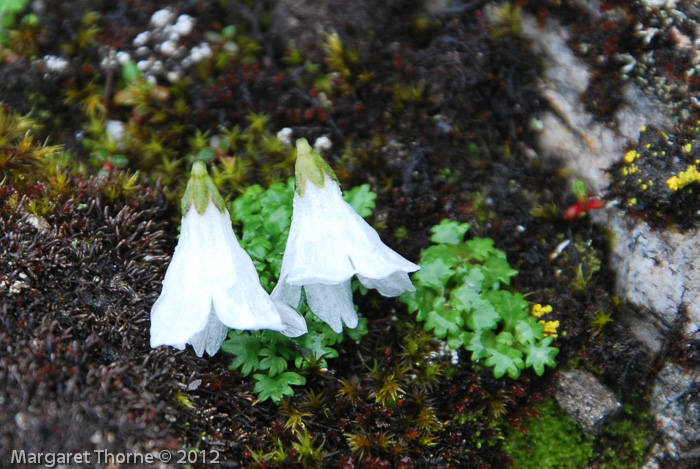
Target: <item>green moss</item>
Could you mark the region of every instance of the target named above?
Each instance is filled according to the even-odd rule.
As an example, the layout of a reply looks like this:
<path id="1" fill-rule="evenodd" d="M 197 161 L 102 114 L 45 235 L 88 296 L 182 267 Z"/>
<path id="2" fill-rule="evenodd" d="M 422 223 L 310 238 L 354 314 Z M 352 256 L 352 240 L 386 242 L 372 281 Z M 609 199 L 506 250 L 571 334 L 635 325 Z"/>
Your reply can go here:
<path id="1" fill-rule="evenodd" d="M 58 151 L 58 146 L 48 146 L 35 139 L 41 128 L 38 122 L 29 115 L 22 116 L 4 107 L 0 102 L 0 182 L 8 184 L 17 188 L 21 188 L 26 184 L 33 184 L 44 176 L 46 166 L 50 167 Z"/>
<path id="2" fill-rule="evenodd" d="M 601 467 L 612 468 L 635 468 L 640 467 L 656 433 L 656 426 L 655 419 L 649 413 L 635 409 L 631 405 L 626 405 L 620 418 L 608 424 L 596 445 L 600 448 L 600 459 Z"/>
<path id="3" fill-rule="evenodd" d="M 593 456 L 593 438 L 582 430 L 579 425 L 564 413 L 553 400 L 549 400 L 537 409 L 540 416 L 533 416 L 526 419 L 522 428 L 510 428 L 504 448 L 514 462 L 514 467 L 523 468 L 581 468 L 586 466 Z"/>

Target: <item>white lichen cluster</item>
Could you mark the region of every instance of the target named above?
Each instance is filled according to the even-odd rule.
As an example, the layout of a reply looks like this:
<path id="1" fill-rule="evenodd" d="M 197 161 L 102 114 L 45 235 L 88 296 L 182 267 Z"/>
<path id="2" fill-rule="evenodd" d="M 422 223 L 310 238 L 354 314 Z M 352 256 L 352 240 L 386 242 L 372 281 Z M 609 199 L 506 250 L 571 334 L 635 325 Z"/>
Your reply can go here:
<path id="1" fill-rule="evenodd" d="M 102 51 L 104 57 L 101 64 L 102 68 L 107 69 L 122 65 L 130 61 L 136 62 L 137 67 L 148 81 L 154 84 L 161 80 L 166 80 L 171 83 L 176 82 L 182 78 L 186 70 L 202 60 L 212 57 L 213 52 L 209 43 L 205 42 L 189 47 L 182 45 L 182 40 L 188 37 L 192 32 L 196 23 L 194 18 L 186 14 L 177 16 L 172 10 L 165 8 L 154 13 L 151 17 L 149 25 L 151 29 L 141 32 L 134 37 L 131 49 L 118 51 L 110 48 Z"/>
<path id="2" fill-rule="evenodd" d="M 263 289 L 251 259 L 240 246 L 233 232 L 228 210 L 201 161 L 195 163 L 182 202 L 183 219 L 179 241 L 163 282 L 163 289 L 151 312 L 151 346 L 168 345 L 182 349 L 190 343 L 199 357 L 206 351 L 210 356 L 218 351 L 226 336 L 228 328 L 247 330 L 271 329 L 292 337 L 308 332 L 304 319 L 296 310 L 304 298 L 312 312 L 340 333 L 344 325 L 352 329 L 359 324 L 352 297 L 351 281 L 354 276 L 368 289 L 375 289 L 384 296 L 397 296 L 414 288 L 407 274 L 420 268 L 408 261 L 382 243 L 376 231 L 344 200 L 333 171 L 303 138 L 297 141 L 296 183 L 290 231 L 281 267 L 280 280 L 270 296 Z"/>

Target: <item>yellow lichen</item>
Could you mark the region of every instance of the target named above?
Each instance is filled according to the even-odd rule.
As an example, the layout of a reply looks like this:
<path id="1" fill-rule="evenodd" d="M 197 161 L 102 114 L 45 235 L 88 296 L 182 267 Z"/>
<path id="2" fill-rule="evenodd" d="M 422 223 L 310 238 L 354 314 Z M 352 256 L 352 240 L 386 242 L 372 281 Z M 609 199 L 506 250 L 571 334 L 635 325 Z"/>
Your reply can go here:
<path id="1" fill-rule="evenodd" d="M 626 163 L 631 163 L 640 156 L 639 155 L 635 150 L 631 150 L 626 153 L 625 152 L 624 158 L 623 158 Z"/>
<path id="2" fill-rule="evenodd" d="M 544 325 L 543 334 L 546 337 L 551 337 L 555 339 L 558 337 L 557 330 L 560 324 L 561 323 L 557 320 L 553 321 L 540 321 L 538 322 Z"/>
<path id="3" fill-rule="evenodd" d="M 543 306 L 540 304 L 537 304 L 533 305 L 531 313 L 533 317 L 539 318 L 544 315 L 548 314 L 552 312 L 552 306 L 550 305 Z"/>
<path id="4" fill-rule="evenodd" d="M 700 182 L 700 174 L 695 166 L 689 165 L 685 171 L 680 172 L 677 176 L 673 176 L 666 181 L 667 185 L 671 190 L 676 191 L 683 188 L 688 185 L 694 182 Z"/>

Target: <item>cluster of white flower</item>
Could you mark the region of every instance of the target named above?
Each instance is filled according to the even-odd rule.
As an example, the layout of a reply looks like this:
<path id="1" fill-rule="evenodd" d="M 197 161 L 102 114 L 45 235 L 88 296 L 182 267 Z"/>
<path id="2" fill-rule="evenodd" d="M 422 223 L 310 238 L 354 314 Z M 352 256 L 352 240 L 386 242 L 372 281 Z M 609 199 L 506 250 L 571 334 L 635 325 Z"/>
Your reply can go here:
<path id="1" fill-rule="evenodd" d="M 344 201 L 334 173 L 318 153 L 313 150 L 305 139 L 297 140 L 296 182 L 291 227 L 282 263 L 280 280 L 270 296 L 262 287 L 251 259 L 240 246 L 232 229 L 229 214 L 203 162 L 195 162 L 182 202 L 183 219 L 179 241 L 163 282 L 163 289 L 151 312 L 151 346 L 169 345 L 182 349 L 189 342 L 199 356 L 216 353 L 225 339 L 227 328 L 250 330 L 271 329 L 294 338 L 308 332 L 304 318 L 296 311 L 302 299 L 302 288 L 310 310 L 340 333 L 344 324 L 351 329 L 357 326 L 358 318 L 354 308 L 350 283 L 355 274 L 364 287 L 378 290 L 383 296 L 397 296 L 414 288 L 407 274 L 420 269 L 383 244 L 375 230 Z"/>

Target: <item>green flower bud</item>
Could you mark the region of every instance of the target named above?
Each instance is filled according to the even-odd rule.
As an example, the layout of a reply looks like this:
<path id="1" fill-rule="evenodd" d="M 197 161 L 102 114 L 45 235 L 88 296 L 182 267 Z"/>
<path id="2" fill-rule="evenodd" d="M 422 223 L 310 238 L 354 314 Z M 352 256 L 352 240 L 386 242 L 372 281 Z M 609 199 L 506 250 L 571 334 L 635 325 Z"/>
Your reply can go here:
<path id="1" fill-rule="evenodd" d="M 302 138 L 296 141 L 296 148 L 297 156 L 295 168 L 295 172 L 296 190 L 300 197 L 304 197 L 305 185 L 307 179 L 319 188 L 323 188 L 325 180 L 325 175 L 327 175 L 337 183 L 339 182 L 334 172 L 322 157 L 316 152 L 312 148 L 306 139 Z"/>
<path id="2" fill-rule="evenodd" d="M 197 161 L 192 165 L 191 175 L 181 201 L 181 206 L 182 216 L 185 217 L 193 203 L 197 212 L 202 216 L 210 202 L 213 202 L 220 212 L 224 214 L 225 208 L 224 201 L 214 183 L 208 174 L 206 166 L 202 161 Z"/>

